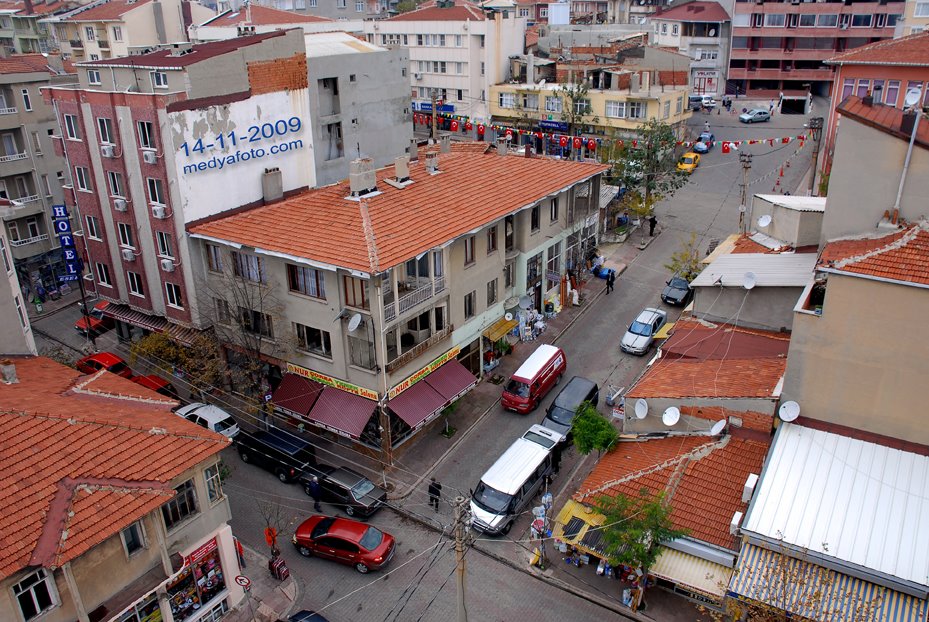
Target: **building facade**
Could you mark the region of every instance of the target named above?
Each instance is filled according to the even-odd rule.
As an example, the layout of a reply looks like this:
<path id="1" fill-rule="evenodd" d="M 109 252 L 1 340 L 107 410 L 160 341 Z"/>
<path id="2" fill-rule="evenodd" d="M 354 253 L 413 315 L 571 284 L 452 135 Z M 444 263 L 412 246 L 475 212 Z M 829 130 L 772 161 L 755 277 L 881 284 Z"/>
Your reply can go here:
<path id="1" fill-rule="evenodd" d="M 653 45 L 675 48 L 690 58 L 690 77 L 691 91 L 695 94 L 717 95 L 725 92 L 725 82 L 729 63 L 730 17 L 719 3 L 696 0 L 661 11 L 651 18 L 653 29 L 650 40 Z"/>
<path id="2" fill-rule="evenodd" d="M 34 337 L 26 308 L 28 301 L 25 297 L 17 277 L 10 251 L 10 246 L 5 229 L 0 229 L 0 261 L 2 261 L 3 274 L 0 278 L 0 316 L 9 318 L 5 324 L 4 330 L 0 331 L 0 352 L 16 355 L 35 355 L 37 351 Z M 12 203 L 6 199 L 0 199 L 0 216 L 13 210 Z"/>
<path id="3" fill-rule="evenodd" d="M 340 31 L 358 33 L 363 31 L 362 20 L 340 21 L 309 15 L 305 15 L 254 4 L 250 4 L 240 10 L 226 10 L 199 24 L 194 24 L 189 27 L 189 41 L 196 43 L 229 39 L 245 34 L 256 34 L 301 27 L 307 34 L 314 33 Z"/>
<path id="4" fill-rule="evenodd" d="M 0 5 L 0 45 L 10 54 L 50 53 L 57 50 L 58 46 L 53 32 L 42 19 L 56 13 L 64 12 L 77 5 L 77 2 L 57 1 L 48 2 L 42 1 L 38 2 L 19 0 L 4 0 Z"/>
<path id="5" fill-rule="evenodd" d="M 895 38 L 898 38 L 922 32 L 929 28 L 929 3 L 919 0 L 912 0 L 905 3 L 905 12 L 903 18 L 898 21 L 895 33 Z"/>

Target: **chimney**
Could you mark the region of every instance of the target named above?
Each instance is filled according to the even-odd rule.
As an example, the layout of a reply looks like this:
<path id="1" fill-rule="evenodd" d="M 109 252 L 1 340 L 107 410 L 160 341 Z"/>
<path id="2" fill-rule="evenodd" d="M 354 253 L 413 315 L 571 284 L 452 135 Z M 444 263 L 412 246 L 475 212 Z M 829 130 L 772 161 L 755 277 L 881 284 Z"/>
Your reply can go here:
<path id="1" fill-rule="evenodd" d="M 751 473 L 747 477 L 746 481 L 744 485 L 741 499 L 744 504 L 750 502 L 759 478 L 757 474 Z"/>
<path id="2" fill-rule="evenodd" d="M 19 382 L 16 373 L 16 367 L 12 360 L 7 358 L 0 361 L 0 376 L 1 374 L 3 383 L 7 385 L 17 383 Z"/>
<path id="3" fill-rule="evenodd" d="M 904 111 L 901 121 L 900 131 L 908 136 L 912 133 L 917 117 L 918 112 L 914 110 Z"/>
<path id="4" fill-rule="evenodd" d="M 33 4 L 31 0 L 24 0 L 24 5 L 25 15 L 33 15 L 34 11 Z"/>
<path id="5" fill-rule="evenodd" d="M 431 174 L 439 173 L 439 154 L 433 151 L 434 152 L 428 152 L 425 156 L 425 167 L 427 172 Z"/>
<path id="6" fill-rule="evenodd" d="M 370 158 L 360 158 L 350 162 L 350 172 L 349 176 L 351 197 L 356 197 L 376 191 L 376 174 L 374 169 L 373 162 Z"/>
<path id="7" fill-rule="evenodd" d="M 449 153 L 451 150 L 451 135 L 446 132 L 441 133 L 439 138 L 440 148 L 440 153 Z"/>
<path id="8" fill-rule="evenodd" d="M 531 145 L 527 143 L 524 147 L 524 155 L 527 159 L 532 157 L 532 150 Z"/>
<path id="9" fill-rule="evenodd" d="M 262 185 L 263 199 L 265 204 L 271 203 L 279 200 L 283 198 L 283 194 L 282 171 L 277 167 L 265 169 L 262 178 Z"/>
<path id="10" fill-rule="evenodd" d="M 634 73 L 631 77 L 630 84 L 630 93 L 634 92 L 638 92 L 640 89 L 640 77 L 638 73 Z"/>
<path id="11" fill-rule="evenodd" d="M 507 142 L 506 137 L 497 137 L 496 142 L 496 148 L 498 155 L 506 155 L 508 151 Z"/>
<path id="12" fill-rule="evenodd" d="M 418 144 L 415 139 L 411 139 L 410 144 L 408 148 L 408 153 L 410 161 L 413 162 L 418 161 Z"/>
<path id="13" fill-rule="evenodd" d="M 400 183 L 406 182 L 410 179 L 409 164 L 409 156 L 400 156 L 395 159 L 395 173 L 396 181 Z"/>
<path id="14" fill-rule="evenodd" d="M 650 86 L 651 80 L 651 75 L 649 71 L 642 71 L 641 76 L 640 87 L 642 91 L 648 91 Z"/>

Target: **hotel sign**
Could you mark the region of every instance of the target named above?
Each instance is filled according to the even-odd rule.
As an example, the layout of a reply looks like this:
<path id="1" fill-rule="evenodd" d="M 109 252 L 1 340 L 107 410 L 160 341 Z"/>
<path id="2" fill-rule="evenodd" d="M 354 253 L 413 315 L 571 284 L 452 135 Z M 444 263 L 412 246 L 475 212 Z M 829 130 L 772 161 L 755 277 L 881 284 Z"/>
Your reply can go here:
<path id="1" fill-rule="evenodd" d="M 397 396 L 420 380 L 424 378 L 460 353 L 461 348 L 456 346 L 410 376 L 405 380 L 388 391 L 388 400 L 395 398 Z"/>
<path id="2" fill-rule="evenodd" d="M 287 363 L 286 372 L 295 374 L 331 387 L 351 393 L 370 400 L 379 401 L 379 394 L 375 391 L 346 382 L 291 363 Z"/>

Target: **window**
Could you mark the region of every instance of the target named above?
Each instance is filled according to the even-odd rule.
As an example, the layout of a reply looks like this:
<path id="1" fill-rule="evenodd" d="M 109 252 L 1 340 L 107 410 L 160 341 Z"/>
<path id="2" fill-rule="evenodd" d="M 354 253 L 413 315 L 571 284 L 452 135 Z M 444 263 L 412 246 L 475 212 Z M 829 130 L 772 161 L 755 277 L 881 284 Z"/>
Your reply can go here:
<path id="1" fill-rule="evenodd" d="M 77 188 L 82 191 L 90 192 L 91 190 L 89 172 L 87 168 L 78 166 L 79 167 L 75 167 L 75 177 Z"/>
<path id="2" fill-rule="evenodd" d="M 345 9 L 347 5 L 345 0 L 337 0 L 337 8 L 341 9 Z"/>
<path id="3" fill-rule="evenodd" d="M 325 279 L 323 273 L 319 270 L 307 267 L 288 264 L 287 268 L 289 288 L 291 292 L 296 292 L 305 295 L 325 300 L 326 299 L 325 286 Z"/>
<path id="4" fill-rule="evenodd" d="M 886 27 L 894 27 L 897 25 L 898 21 L 902 19 L 902 14 L 887 14 L 886 19 Z M 911 30 L 910 34 L 915 34 L 922 31 L 922 27 L 913 26 Z"/>
<path id="5" fill-rule="evenodd" d="M 271 339 L 273 339 L 273 328 L 272 319 L 270 315 L 242 307 L 238 307 L 241 326 L 245 331 Z"/>
<path id="6" fill-rule="evenodd" d="M 629 110 L 628 117 L 637 119 L 639 118 L 643 118 L 645 114 L 645 104 L 642 102 L 629 102 Z"/>
<path id="7" fill-rule="evenodd" d="M 464 239 L 464 262 L 465 266 L 475 263 L 475 236 L 470 236 Z"/>
<path id="8" fill-rule="evenodd" d="M 36 155 L 41 155 L 43 150 L 42 147 L 40 136 L 38 132 L 33 132 L 31 133 L 33 148 L 33 150 Z"/>
<path id="9" fill-rule="evenodd" d="M 188 517 L 198 513 L 195 489 L 192 480 L 188 480 L 176 488 L 176 496 L 162 506 L 162 514 L 166 529 L 171 530 Z"/>
<path id="10" fill-rule="evenodd" d="M 446 73 L 447 66 L 446 65 L 446 61 L 433 61 L 432 64 L 433 73 Z"/>
<path id="11" fill-rule="evenodd" d="M 122 35 L 121 26 L 114 26 L 112 29 L 112 37 L 114 41 L 122 41 L 123 39 Z"/>
<path id="12" fill-rule="evenodd" d="M 550 207 L 550 221 L 553 223 L 557 221 L 559 217 L 559 202 L 557 196 L 551 200 Z"/>
<path id="13" fill-rule="evenodd" d="M 455 35 L 455 46 L 458 47 L 462 47 L 462 35 Z"/>
<path id="14" fill-rule="evenodd" d="M 127 279 L 128 281 L 130 294 L 141 297 L 145 296 L 143 280 L 140 274 L 131 271 L 127 271 Z"/>
<path id="15" fill-rule="evenodd" d="M 498 100 L 499 106 L 503 108 L 515 108 L 515 93 L 500 92 Z"/>
<path id="16" fill-rule="evenodd" d="M 675 110 L 676 114 L 681 114 L 683 109 L 683 98 L 677 98 L 676 103 Z"/>
<path id="17" fill-rule="evenodd" d="M 97 262 L 95 265 L 96 269 L 97 277 L 97 284 L 108 287 L 112 287 L 112 283 L 109 271 L 108 266 L 102 263 Z"/>
<path id="18" fill-rule="evenodd" d="M 900 81 L 896 80 L 889 80 L 887 83 L 885 96 L 884 100 L 887 105 L 896 106 L 900 88 Z"/>
<path id="19" fill-rule="evenodd" d="M 464 313 L 465 319 L 473 318 L 476 312 L 475 308 L 476 292 L 472 291 L 464 296 Z"/>
<path id="20" fill-rule="evenodd" d="M 232 320 L 232 316 L 228 302 L 224 299 L 220 298 L 214 298 L 214 305 L 216 316 L 216 321 L 222 324 L 230 324 Z"/>
<path id="21" fill-rule="evenodd" d="M 150 73 L 151 77 L 152 87 L 156 89 L 168 89 L 168 83 L 167 74 L 163 72 L 154 71 Z"/>
<path id="22" fill-rule="evenodd" d="M 679 33 L 679 24 L 673 24 L 672 27 L 672 35 L 677 36 Z"/>
<path id="23" fill-rule="evenodd" d="M 91 239 L 98 240 L 102 240 L 101 235 L 100 237 L 99 223 L 97 218 L 92 216 L 86 216 L 86 232 L 87 236 Z"/>
<path id="24" fill-rule="evenodd" d="M 605 111 L 606 117 L 615 118 L 625 118 L 626 114 L 626 102 L 622 101 L 606 101 Z"/>
<path id="25" fill-rule="evenodd" d="M 578 99 L 573 102 L 574 109 L 575 115 L 582 115 L 590 113 L 590 99 Z"/>
<path id="26" fill-rule="evenodd" d="M 133 232 L 131 227 L 132 226 L 126 223 L 118 223 L 118 230 L 120 245 L 127 248 L 135 249 Z"/>
<path id="27" fill-rule="evenodd" d="M 221 273 L 223 271 L 222 250 L 218 246 L 210 244 L 206 244 L 208 260 L 209 271 Z"/>
<path id="28" fill-rule="evenodd" d="M 139 143 L 140 147 L 150 149 L 155 148 L 153 123 L 145 121 L 140 121 L 137 123 L 139 138 Z"/>
<path id="29" fill-rule="evenodd" d="M 424 35 L 418 33 L 417 38 L 417 45 L 419 46 L 423 46 L 424 44 Z"/>
<path id="30" fill-rule="evenodd" d="M 12 265 L 7 249 L 5 240 L 0 236 L 0 254 L 2 254 L 3 263 L 7 273 L 12 272 Z"/>
<path id="31" fill-rule="evenodd" d="M 81 140 L 81 135 L 76 115 L 66 114 L 64 116 L 64 124 L 67 138 L 73 140 Z"/>
<path id="32" fill-rule="evenodd" d="M 101 143 L 110 144 L 114 144 L 114 137 L 112 129 L 112 121 L 108 118 L 98 118 L 97 120 L 100 138 Z"/>
<path id="33" fill-rule="evenodd" d="M 496 225 L 487 229 L 487 251 L 489 255 L 497 250 L 498 246 L 497 227 Z"/>
<path id="34" fill-rule="evenodd" d="M 520 17 L 529 17 L 530 13 L 529 8 L 519 8 L 518 15 Z"/>
<path id="35" fill-rule="evenodd" d="M 463 101 L 463 90 L 461 89 L 457 89 L 457 101 Z"/>
<path id="36" fill-rule="evenodd" d="M 249 255 L 234 251 L 232 252 L 233 264 L 233 269 L 235 276 L 257 283 L 265 283 L 266 281 L 261 258 L 253 255 Z"/>
<path id="37" fill-rule="evenodd" d="M 359 0 L 355 2 L 355 11 L 361 13 L 363 13 L 365 9 L 365 4 L 364 0 Z"/>
<path id="38" fill-rule="evenodd" d="M 540 205 L 537 204 L 531 208 L 530 215 L 530 229 L 533 233 L 540 229 Z"/>
<path id="39" fill-rule="evenodd" d="M 929 17 L 929 2 L 917 2 L 915 6 L 914 13 L 914 17 Z"/>
<path id="40" fill-rule="evenodd" d="M 85 37 L 87 41 L 96 41 L 96 32 L 95 27 L 91 26 L 86 26 L 84 30 L 85 30 Z"/>
<path id="41" fill-rule="evenodd" d="M 219 500 L 223 497 L 219 463 L 207 467 L 204 471 L 204 477 L 208 494 L 208 498 L 211 503 Z"/>
<path id="42" fill-rule="evenodd" d="M 143 532 L 141 522 L 137 521 L 121 531 L 121 536 L 127 556 L 131 556 L 145 547 Z"/>
<path id="43" fill-rule="evenodd" d="M 149 201 L 154 204 L 165 205 L 165 197 L 163 189 L 163 184 L 162 180 L 153 178 L 147 178 L 147 185 Z"/>
<path id="44" fill-rule="evenodd" d="M 13 586 L 13 592 L 18 604 L 20 612 L 24 620 L 29 621 L 36 618 L 43 613 L 57 606 L 53 580 L 44 568 L 40 568 L 26 577 L 21 581 Z"/>
<path id="45" fill-rule="evenodd" d="M 498 279 L 495 278 L 487 283 L 487 306 L 489 307 L 493 305 L 497 302 L 498 288 Z"/>
<path id="46" fill-rule="evenodd" d="M 112 196 L 120 197 L 124 197 L 123 191 L 124 189 L 122 185 L 122 175 L 115 171 L 107 171 L 107 175 L 110 191 Z"/>
<path id="47" fill-rule="evenodd" d="M 668 101 L 664 102 L 663 107 L 662 118 L 665 119 L 669 118 L 670 114 L 670 108 L 671 102 Z"/>
<path id="48" fill-rule="evenodd" d="M 182 295 L 180 286 L 173 283 L 165 283 L 166 299 L 168 306 L 183 309 Z"/>
<path id="49" fill-rule="evenodd" d="M 96 61 L 100 59 L 99 54 L 92 54 L 94 53 L 90 54 L 90 60 L 92 61 Z"/>
<path id="50" fill-rule="evenodd" d="M 332 358 L 331 342 L 330 333 L 319 329 L 297 323 L 293 323 L 299 348 L 314 354 L 330 359 Z"/>
<path id="51" fill-rule="evenodd" d="M 770 13 L 765 15 L 765 26 L 772 27 L 784 27 L 786 19 L 786 14 L 776 13 Z"/>
<path id="52" fill-rule="evenodd" d="M 547 18 L 548 16 L 548 10 L 547 6 L 545 6 L 539 9 L 539 17 L 542 18 Z"/>
<path id="53" fill-rule="evenodd" d="M 17 222 L 9 222 L 7 224 L 9 232 L 9 236 L 10 240 L 15 242 L 20 240 L 19 229 Z"/>
<path id="54" fill-rule="evenodd" d="M 509 288 L 513 287 L 515 283 L 514 276 L 514 263 L 507 263 L 504 267 L 504 284 L 505 288 Z"/>
<path id="55" fill-rule="evenodd" d="M 88 83 L 91 85 L 101 85 L 101 75 L 99 70 L 88 70 L 87 74 L 88 78 Z"/>
<path id="56" fill-rule="evenodd" d="M 851 27 L 871 27 L 872 23 L 872 15 L 868 14 L 861 14 L 859 15 L 852 15 Z"/>
<path id="57" fill-rule="evenodd" d="M 307 8 L 306 4 L 306 0 L 297 0 L 298 5 L 303 5 L 296 7 L 300 10 L 304 10 Z M 309 8 L 318 8 L 318 0 L 309 0 Z"/>
<path id="58" fill-rule="evenodd" d="M 343 283 L 346 305 L 357 308 L 369 309 L 369 300 L 367 296 L 367 280 L 352 277 L 347 275 L 343 277 Z"/>
<path id="59" fill-rule="evenodd" d="M 480 67 L 480 75 L 483 76 L 485 75 L 485 62 L 481 62 Z"/>
<path id="60" fill-rule="evenodd" d="M 523 94 L 522 101 L 523 108 L 530 110 L 538 110 L 539 104 L 539 98 L 538 94 Z"/>
<path id="61" fill-rule="evenodd" d="M 38 237 L 40 234 L 38 219 L 35 217 L 31 217 L 26 220 L 28 238 L 30 239 Z"/>
<path id="62" fill-rule="evenodd" d="M 21 328 L 25 330 L 27 326 L 26 314 L 23 308 L 23 304 L 21 299 L 19 295 L 15 293 L 14 298 L 14 302 L 18 316 L 21 326 Z M 3 249 L 4 255 L 6 250 L 4 245 Z"/>
<path id="63" fill-rule="evenodd" d="M 561 253 L 561 243 L 560 241 L 548 248 L 547 255 L 548 255 L 546 269 L 550 273 L 560 273 L 561 265 L 560 261 Z"/>
<path id="64" fill-rule="evenodd" d="M 158 250 L 158 254 L 163 257 L 170 258 L 174 258 L 173 249 L 173 243 L 171 234 L 163 231 L 157 231 L 156 235 Z"/>
<path id="65" fill-rule="evenodd" d="M 864 79 L 859 79 L 857 82 L 857 89 L 856 94 L 860 99 L 866 96 L 870 88 L 870 80 Z"/>
<path id="66" fill-rule="evenodd" d="M 836 27 L 838 23 L 838 15 L 834 14 L 822 14 L 817 17 L 817 27 Z"/>
<path id="67" fill-rule="evenodd" d="M 22 89 L 21 94 L 22 92 L 23 103 L 25 111 L 32 111 L 31 97 L 27 89 Z"/>
<path id="68" fill-rule="evenodd" d="M 816 19 L 816 14 L 800 14 L 799 19 L 799 27 L 815 27 Z"/>
<path id="69" fill-rule="evenodd" d="M 662 23 L 661 26 L 661 33 L 662 35 L 666 35 L 667 34 L 667 30 L 668 24 L 666 23 Z"/>

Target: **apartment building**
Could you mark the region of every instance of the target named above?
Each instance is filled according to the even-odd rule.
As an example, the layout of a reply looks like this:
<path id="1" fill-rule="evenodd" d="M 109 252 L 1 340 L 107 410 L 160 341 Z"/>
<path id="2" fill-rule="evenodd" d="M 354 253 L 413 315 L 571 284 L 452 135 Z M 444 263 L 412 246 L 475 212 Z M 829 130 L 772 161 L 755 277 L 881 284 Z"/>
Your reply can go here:
<path id="1" fill-rule="evenodd" d="M 60 57 L 31 54 L 0 58 L 0 197 L 11 202 L 2 218 L 15 268 L 19 278 L 27 291 L 41 287 L 47 290 L 58 285 L 57 277 L 63 274 L 64 267 L 58 242 L 52 228 L 51 213 L 52 205 L 63 203 L 63 185 L 67 169 L 65 158 L 54 150 L 53 138 L 58 126 L 53 107 L 43 100 L 40 88 L 76 82 L 76 75 L 66 73 Z"/>
<path id="2" fill-rule="evenodd" d="M 903 17 L 898 19 L 894 37 L 898 38 L 922 32 L 929 28 L 929 2 L 922 0 L 911 0 L 905 3 L 905 11 Z"/>
<path id="3" fill-rule="evenodd" d="M 47 2 L 43 0 L 34 1 L 16 0 L 3 0 L 0 4 L 0 47 L 5 48 L 7 54 L 49 53 L 58 49 L 57 41 L 48 25 L 40 20 L 53 14 L 65 12 L 76 6 L 79 2 L 66 0 Z"/>
<path id="4" fill-rule="evenodd" d="M 508 80 L 509 56 L 523 53 L 527 17 L 517 17 L 517 10 L 483 8 L 466 0 L 438 0 L 423 7 L 385 20 L 365 22 L 365 35 L 368 41 L 382 46 L 407 48 L 409 52 L 408 84 L 412 90 L 414 111 L 431 112 L 433 92 L 440 103 L 440 112 L 470 117 L 475 122 L 486 122 L 490 117 L 488 97 L 492 85 Z"/>
<path id="5" fill-rule="evenodd" d="M 29 302 L 25 298 L 14 268 L 13 261 L 9 251 L 10 245 L 4 228 L 0 228 L 0 262 L 2 262 L 3 272 L 0 276 L 0 316 L 17 319 L 6 321 L 0 333 L 0 352 L 17 355 L 37 355 L 37 350 L 26 307 Z M 0 199 L 0 216 L 7 215 L 12 209 L 12 203 L 7 199 Z"/>
<path id="6" fill-rule="evenodd" d="M 363 29 L 361 20 L 346 22 L 281 10 L 255 4 L 248 4 L 240 10 L 228 9 L 200 24 L 193 24 L 188 29 L 189 41 L 197 43 L 234 38 L 244 34 L 260 34 L 277 30 L 285 30 L 293 28 L 301 28 L 307 33 L 314 33 L 339 31 L 360 33 Z"/>
<path id="7" fill-rule="evenodd" d="M 729 60 L 730 34 L 730 16 L 718 2 L 694 0 L 659 12 L 651 18 L 653 29 L 650 41 L 655 45 L 674 48 L 690 58 L 690 76 L 691 92 L 697 94 L 720 95 L 725 92 L 725 83 Z"/>
<path id="8" fill-rule="evenodd" d="M 169 43 L 187 41 L 187 26 L 204 22 L 216 13 L 212 10 L 192 0 L 97 0 L 66 13 L 47 18 L 41 21 L 52 28 L 62 53 L 75 61 L 90 61 L 129 56 L 131 50 Z"/>
<path id="9" fill-rule="evenodd" d="M 126 379 L 101 371 L 89 377 L 44 357 L 16 357 L 4 362 L 4 381 L 14 374 L 17 382 L 0 384 L 4 412 L 0 416 L 0 459 L 8 466 L 1 477 L 5 511 L 0 519 L 0 535 L 8 544 L 0 554 L 0 610 L 5 620 L 63 622 L 213 621 L 241 602 L 246 593 L 233 579 L 240 573 L 229 521 L 231 515 L 220 477 L 220 452 L 230 445 L 229 439 L 200 427 L 170 412 L 175 402 Z"/>
<path id="10" fill-rule="evenodd" d="M 766 100 L 772 93 L 810 90 L 815 95 L 830 96 L 834 71 L 824 61 L 838 54 L 893 36 L 897 21 L 904 13 L 904 2 L 898 0 L 827 2 L 801 0 L 777 1 L 756 0 L 752 2 L 736 1 L 730 13 L 732 17 L 732 32 L 727 93 L 749 94 L 753 91 L 767 91 Z"/>
<path id="11" fill-rule="evenodd" d="M 482 334 L 501 320 L 518 296 L 530 296 L 536 309 L 557 298 L 564 273 L 577 268 L 592 238 L 595 244 L 600 177 L 609 168 L 598 164 L 506 155 L 480 143 L 457 143 L 412 162 L 403 156 L 393 165 L 376 171 L 366 161 L 355 162 L 349 180 L 296 195 L 282 202 L 188 226 L 188 233 L 197 242 L 194 262 L 214 293 L 229 279 L 266 292 L 263 308 L 245 308 L 230 295 L 216 295 L 212 315 L 219 324 L 238 324 L 263 336 L 264 359 L 286 373 L 270 401 L 295 424 L 312 425 L 340 439 L 388 456 L 391 449 L 420 430 L 473 385 L 481 371 Z"/>
<path id="12" fill-rule="evenodd" d="M 338 21 L 359 21 L 369 19 L 383 19 L 397 13 L 398 0 L 262 0 L 262 4 L 279 10 L 290 11 L 303 15 L 316 16 Z M 219 0 L 218 5 L 220 11 L 231 9 L 235 11 L 243 10 L 247 3 L 242 0 Z"/>

